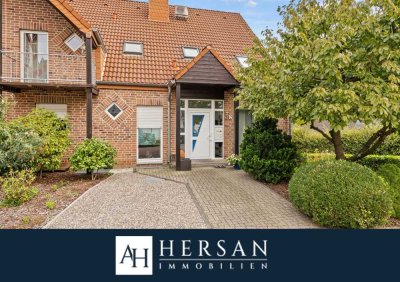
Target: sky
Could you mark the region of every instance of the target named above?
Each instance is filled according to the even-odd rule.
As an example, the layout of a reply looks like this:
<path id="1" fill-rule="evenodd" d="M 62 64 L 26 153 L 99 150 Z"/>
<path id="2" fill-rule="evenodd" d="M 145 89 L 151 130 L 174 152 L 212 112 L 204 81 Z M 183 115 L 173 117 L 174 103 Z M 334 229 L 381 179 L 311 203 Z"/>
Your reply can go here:
<path id="1" fill-rule="evenodd" d="M 202 8 L 206 9 L 228 11 L 241 13 L 242 15 L 253 30 L 257 36 L 261 37 L 261 32 L 267 28 L 267 27 L 276 31 L 278 22 L 280 22 L 280 17 L 277 11 L 278 7 L 289 3 L 289 0 L 196 0 L 169 0 L 170 4 L 175 5 L 182 5 L 197 8 Z"/>

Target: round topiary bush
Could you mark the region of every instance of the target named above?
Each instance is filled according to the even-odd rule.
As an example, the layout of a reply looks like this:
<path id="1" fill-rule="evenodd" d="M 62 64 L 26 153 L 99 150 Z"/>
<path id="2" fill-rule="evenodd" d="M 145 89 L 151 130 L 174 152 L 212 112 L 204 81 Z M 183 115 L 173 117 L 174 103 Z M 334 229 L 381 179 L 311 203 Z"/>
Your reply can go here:
<path id="1" fill-rule="evenodd" d="M 396 165 L 392 164 L 385 164 L 380 167 L 377 172 L 380 176 L 382 176 L 389 185 L 390 189 L 389 191 L 393 202 L 394 213 L 394 217 L 399 218 L 400 220 L 400 167 Z"/>
<path id="2" fill-rule="evenodd" d="M 389 188 L 383 179 L 370 169 L 359 164 L 343 161 L 333 161 L 324 161 L 307 164 L 299 168 L 292 178 L 289 184 L 289 195 L 293 204 L 304 213 L 312 218 L 315 223 L 328 227 L 349 228 L 368 228 L 384 224 L 390 216 L 392 211 L 392 202 L 389 193 Z"/>
<path id="3" fill-rule="evenodd" d="M 273 183 L 277 183 L 285 180 L 289 180 L 293 173 L 295 168 L 300 164 L 301 158 L 296 147 L 291 141 L 291 137 L 284 134 L 281 130 L 277 129 L 277 119 L 263 119 L 265 120 L 256 121 L 253 125 L 246 129 L 241 147 L 241 160 L 240 165 L 242 169 L 254 177 L 255 179 Z"/>

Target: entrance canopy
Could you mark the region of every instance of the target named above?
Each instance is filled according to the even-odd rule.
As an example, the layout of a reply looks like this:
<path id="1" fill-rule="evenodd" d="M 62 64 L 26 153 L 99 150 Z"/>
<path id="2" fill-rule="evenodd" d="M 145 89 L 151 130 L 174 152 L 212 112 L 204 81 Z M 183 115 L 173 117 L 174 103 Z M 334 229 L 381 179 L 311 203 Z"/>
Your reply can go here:
<path id="1" fill-rule="evenodd" d="M 222 157 L 224 138 L 224 124 L 223 126 L 224 112 L 223 106 L 224 98 L 224 94 L 227 89 L 239 86 L 239 83 L 235 77 L 235 73 L 217 52 L 208 46 L 182 70 L 174 77 L 176 86 L 176 169 L 181 170 L 181 140 L 186 140 L 186 153 L 190 152 L 190 158 L 203 159 Z M 193 103 L 200 102 L 198 100 L 210 100 L 209 105 L 209 109 L 203 108 L 194 110 L 190 109 L 190 99 Z M 186 124 L 183 137 L 180 129 L 184 123 Z M 183 115 L 181 110 L 182 104 L 184 105 L 185 115 Z M 218 109 L 218 105 L 222 105 L 222 109 Z M 221 123 L 213 121 L 221 119 Z M 186 122 L 180 120 L 185 117 Z"/>

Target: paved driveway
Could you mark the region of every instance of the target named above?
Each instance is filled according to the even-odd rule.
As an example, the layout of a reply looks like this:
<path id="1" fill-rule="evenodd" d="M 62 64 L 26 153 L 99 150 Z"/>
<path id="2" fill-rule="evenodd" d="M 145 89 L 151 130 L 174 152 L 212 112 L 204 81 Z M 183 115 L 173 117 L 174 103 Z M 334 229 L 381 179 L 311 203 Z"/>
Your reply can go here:
<path id="1" fill-rule="evenodd" d="M 211 167 L 204 167 L 202 168 L 195 168 L 190 172 L 178 172 L 167 168 L 161 169 L 141 169 L 140 172 L 145 174 L 172 180 L 188 184 L 188 185 L 206 218 L 211 228 L 243 228 L 261 229 L 317 228 L 309 219 L 293 207 L 292 204 L 270 189 L 264 184 L 252 179 L 249 175 L 242 171 L 236 171 L 231 168 L 219 169 Z"/>
<path id="2" fill-rule="evenodd" d="M 142 169 L 137 173 L 129 173 L 116 174 L 87 192 L 46 226 L 46 228 L 256 228 L 311 228 L 315 227 L 310 220 L 300 213 L 287 201 L 264 185 L 252 179 L 244 172 L 231 169 L 219 169 L 207 168 L 195 168 L 190 172 L 177 172 L 168 168 Z"/>

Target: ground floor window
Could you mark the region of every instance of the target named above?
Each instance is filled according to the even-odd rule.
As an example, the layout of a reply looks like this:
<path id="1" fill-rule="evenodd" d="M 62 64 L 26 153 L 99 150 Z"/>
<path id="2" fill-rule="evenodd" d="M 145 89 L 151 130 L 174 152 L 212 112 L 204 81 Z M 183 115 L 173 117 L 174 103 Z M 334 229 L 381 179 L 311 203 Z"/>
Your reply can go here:
<path id="1" fill-rule="evenodd" d="M 160 159 L 161 157 L 161 129 L 153 128 L 143 129 L 145 128 L 139 128 L 138 133 L 139 131 L 139 159 Z"/>
<path id="2" fill-rule="evenodd" d="M 62 118 L 66 118 L 67 116 L 67 104 L 36 104 L 36 108 L 41 109 L 43 109 L 54 112 L 56 113 L 57 117 Z"/>
<path id="3" fill-rule="evenodd" d="M 137 107 L 137 118 L 138 152 L 138 163 L 157 163 L 162 162 L 162 156 L 163 152 L 162 147 L 162 141 L 163 132 L 162 134 L 163 124 L 163 107 Z"/>
<path id="4" fill-rule="evenodd" d="M 244 133 L 247 127 L 251 126 L 253 122 L 253 117 L 251 111 L 247 110 L 240 110 L 239 113 L 239 144 L 241 144 L 243 140 Z"/>

